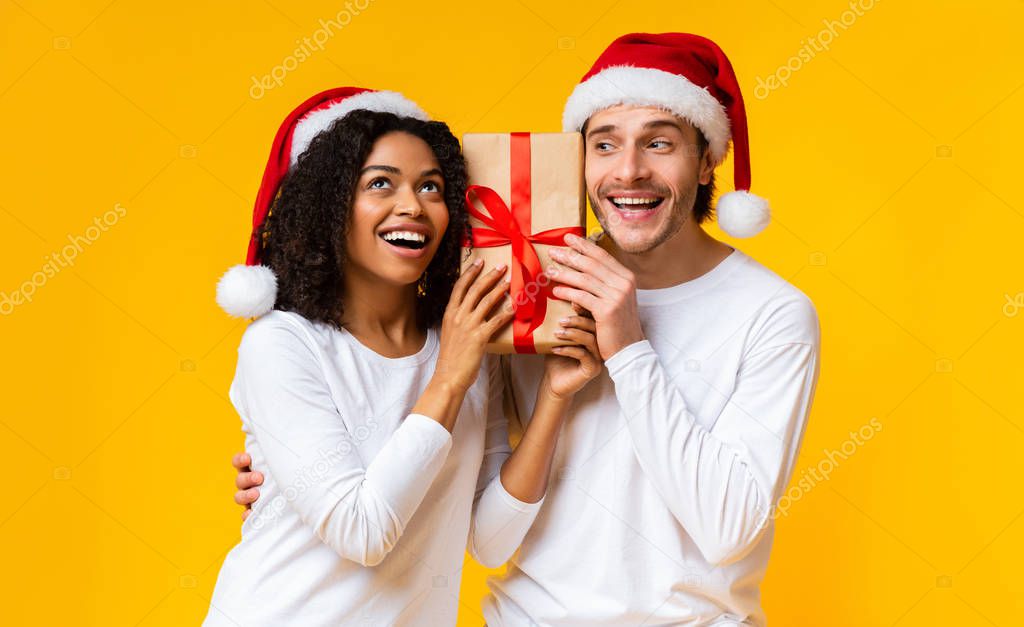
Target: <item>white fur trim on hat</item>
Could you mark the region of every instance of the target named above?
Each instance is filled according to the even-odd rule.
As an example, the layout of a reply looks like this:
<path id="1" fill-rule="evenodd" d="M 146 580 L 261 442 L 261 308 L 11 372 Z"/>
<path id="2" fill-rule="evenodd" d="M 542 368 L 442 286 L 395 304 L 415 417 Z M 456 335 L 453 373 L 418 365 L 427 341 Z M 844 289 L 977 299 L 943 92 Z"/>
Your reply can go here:
<path id="1" fill-rule="evenodd" d="M 277 281 L 275 273 L 268 266 L 258 265 L 251 266 L 242 264 L 231 267 L 218 282 L 216 292 L 216 300 L 219 306 L 231 316 L 243 318 L 253 318 L 258 317 L 272 310 L 276 300 L 277 290 Z"/>
<path id="2" fill-rule="evenodd" d="M 762 231 L 770 223 L 770 210 L 767 200 L 762 198 L 747 191 L 740 190 L 727 193 L 721 196 L 716 205 L 717 220 L 720 228 L 731 236 L 739 238 L 752 237 Z"/>
<path id="3" fill-rule="evenodd" d="M 578 132 L 593 114 L 616 105 L 659 106 L 687 120 L 703 133 L 708 142 L 716 166 L 726 157 L 731 134 L 729 118 L 723 105 L 707 90 L 696 85 L 683 76 L 656 69 L 627 66 L 612 66 L 603 70 L 577 85 L 567 101 L 563 115 L 563 132 Z"/>
<path id="4" fill-rule="evenodd" d="M 410 117 L 426 121 L 430 118 L 418 105 L 401 94 L 393 91 L 366 91 L 346 98 L 328 107 L 311 112 L 299 120 L 293 133 L 290 158 L 290 165 L 294 166 L 300 156 L 309 146 L 315 136 L 331 127 L 334 121 L 357 109 L 391 113 L 405 117 Z"/>

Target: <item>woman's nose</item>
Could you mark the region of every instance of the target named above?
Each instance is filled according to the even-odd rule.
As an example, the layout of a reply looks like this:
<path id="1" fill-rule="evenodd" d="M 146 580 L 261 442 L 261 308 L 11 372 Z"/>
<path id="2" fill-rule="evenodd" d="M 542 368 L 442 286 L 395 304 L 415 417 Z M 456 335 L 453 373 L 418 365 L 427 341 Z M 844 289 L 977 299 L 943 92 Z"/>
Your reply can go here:
<path id="1" fill-rule="evenodd" d="M 418 202 L 413 201 L 409 202 L 400 202 L 396 205 L 395 212 L 399 215 L 413 217 L 417 217 L 422 214 L 422 208 Z"/>
<path id="2" fill-rule="evenodd" d="M 415 193 L 406 193 L 401 195 L 396 199 L 395 212 L 398 215 L 414 217 L 418 217 L 423 212 L 419 199 Z"/>

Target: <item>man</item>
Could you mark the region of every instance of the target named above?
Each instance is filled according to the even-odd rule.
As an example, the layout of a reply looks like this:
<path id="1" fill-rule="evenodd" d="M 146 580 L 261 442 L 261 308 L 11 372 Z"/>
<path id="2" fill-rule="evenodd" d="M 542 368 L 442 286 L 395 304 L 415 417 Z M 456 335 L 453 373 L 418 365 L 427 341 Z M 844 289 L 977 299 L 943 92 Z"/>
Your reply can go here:
<path id="1" fill-rule="evenodd" d="M 555 254 L 555 295 L 588 310 L 596 322 L 598 344 L 607 370 L 578 394 L 555 452 L 552 481 L 536 519 L 504 575 L 491 578 L 483 610 L 489 625 L 765 625 L 759 590 L 773 541 L 773 510 L 792 473 L 818 379 L 820 334 L 815 307 L 804 294 L 743 252 L 711 237 L 699 225 L 709 217 L 715 169 L 733 142 L 736 192 L 722 196 L 717 207 L 719 224 L 734 237 L 755 235 L 768 223 L 767 203 L 749 193 L 750 165 L 743 100 L 729 61 L 715 43 L 695 35 L 627 35 L 613 42 L 570 96 L 564 114 L 564 130 L 584 133 L 587 191 L 605 235 L 596 242 L 569 237 L 566 250 Z M 510 362 L 511 388 L 519 416 L 527 416 L 544 367 L 540 356 L 514 356 Z M 240 473 L 238 502 L 252 502 L 255 480 Z"/>

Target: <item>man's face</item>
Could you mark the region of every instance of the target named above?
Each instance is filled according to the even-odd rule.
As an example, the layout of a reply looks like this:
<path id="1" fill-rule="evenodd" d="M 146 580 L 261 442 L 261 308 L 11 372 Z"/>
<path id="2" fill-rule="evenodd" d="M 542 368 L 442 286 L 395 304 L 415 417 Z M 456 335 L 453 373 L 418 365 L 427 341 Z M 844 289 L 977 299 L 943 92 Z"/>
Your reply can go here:
<path id="1" fill-rule="evenodd" d="M 604 230 L 623 252 L 638 254 L 648 252 L 676 235 L 691 216 L 699 184 L 709 184 L 713 170 L 709 150 L 699 151 L 699 132 L 688 122 L 659 108 L 620 105 L 596 113 L 588 121 L 585 137 L 586 157 L 585 171 L 587 191 L 594 211 Z"/>

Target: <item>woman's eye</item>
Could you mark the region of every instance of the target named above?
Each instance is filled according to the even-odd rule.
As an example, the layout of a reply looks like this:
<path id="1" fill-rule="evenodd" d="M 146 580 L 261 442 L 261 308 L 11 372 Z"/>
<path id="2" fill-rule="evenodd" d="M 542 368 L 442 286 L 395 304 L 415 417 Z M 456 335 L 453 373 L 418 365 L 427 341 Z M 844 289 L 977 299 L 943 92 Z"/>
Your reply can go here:
<path id="1" fill-rule="evenodd" d="M 441 189 L 439 184 L 434 181 L 428 181 L 424 182 L 421 188 L 421 191 L 429 193 L 440 193 Z"/>
<path id="2" fill-rule="evenodd" d="M 390 185 L 390 181 L 386 178 L 380 177 L 374 179 L 369 183 L 368 188 L 373 189 L 383 189 Z"/>

